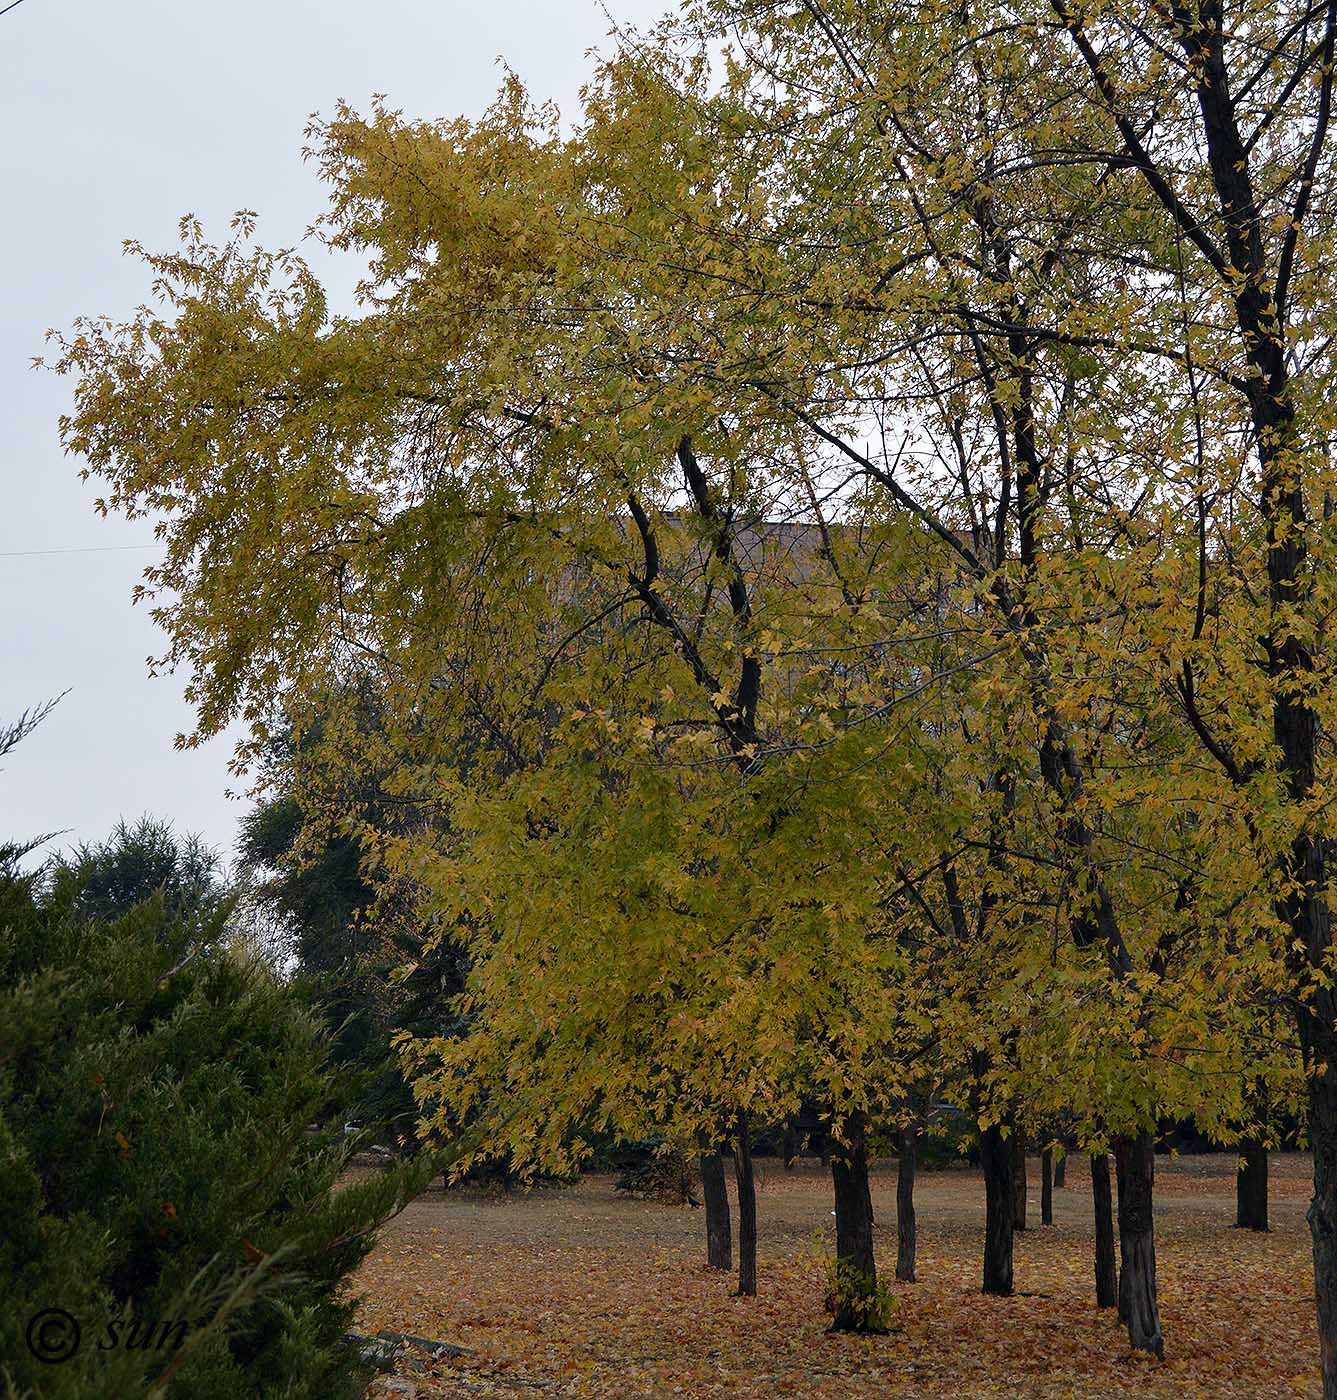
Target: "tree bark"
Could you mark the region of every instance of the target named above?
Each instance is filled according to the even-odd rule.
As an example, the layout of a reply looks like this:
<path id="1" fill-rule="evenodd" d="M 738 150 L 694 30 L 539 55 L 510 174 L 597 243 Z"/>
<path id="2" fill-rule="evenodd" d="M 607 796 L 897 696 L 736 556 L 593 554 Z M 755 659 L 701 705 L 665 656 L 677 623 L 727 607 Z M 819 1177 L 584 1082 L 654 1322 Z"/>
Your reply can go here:
<path id="1" fill-rule="evenodd" d="M 740 1110 L 738 1115 L 735 1153 L 734 1160 L 738 1199 L 739 1228 L 738 1296 L 755 1296 L 757 1289 L 756 1228 L 756 1195 L 750 1141 L 750 1127 L 747 1113 Z"/>
<path id="2" fill-rule="evenodd" d="M 732 1268 L 731 1222 L 723 1158 L 718 1150 L 704 1151 L 700 1155 L 700 1169 L 702 1181 L 707 1244 L 707 1262 L 709 1267 L 726 1271 Z"/>
<path id="3" fill-rule="evenodd" d="M 1041 1215 L 1042 1225 L 1049 1226 L 1053 1224 L 1054 1155 L 1052 1147 L 1045 1147 L 1042 1153 L 1042 1164 Z"/>
<path id="4" fill-rule="evenodd" d="M 993 1124 L 980 1133 L 980 1158 L 986 1187 L 986 1218 L 982 1292 L 1006 1297 L 1013 1292 L 1013 1220 L 1014 1200 L 1012 1144 L 1002 1137 L 999 1125 Z"/>
<path id="5" fill-rule="evenodd" d="M 1239 1145 L 1243 1163 L 1237 1170 L 1236 1186 L 1237 1200 L 1237 1227 L 1262 1232 L 1269 1231 L 1268 1206 L 1268 1153 L 1266 1145 L 1258 1139 L 1251 1139 Z"/>
<path id="6" fill-rule="evenodd" d="M 898 1282 L 916 1282 L 916 1224 L 914 1198 L 914 1190 L 917 1160 L 917 1128 L 908 1125 L 901 1130 L 899 1146 L 897 1190 L 897 1236 L 898 1248 L 895 1275 Z"/>
<path id="7" fill-rule="evenodd" d="M 1313 1154 L 1313 1197 L 1309 1204 L 1309 1234 L 1313 1244 L 1313 1291 L 1319 1324 L 1319 1352 L 1323 1367 L 1323 1400 L 1337 1400 L 1337 1034 L 1332 1027 L 1337 1020 L 1337 996 L 1331 988 L 1318 987 L 1298 1012 L 1299 1031 L 1306 1065 L 1323 1065 L 1323 1071 L 1309 1074 L 1309 1147 Z"/>
<path id="8" fill-rule="evenodd" d="M 1110 1177 L 1108 1154 L 1102 1153 L 1091 1154 L 1090 1163 L 1095 1221 L 1095 1281 L 1097 1306 L 1102 1308 L 1117 1307 L 1119 1299 Z"/>
<path id="9" fill-rule="evenodd" d="M 857 1111 L 846 1118 L 832 1152 L 831 1164 L 836 1210 L 836 1254 L 838 1265 L 859 1275 L 872 1287 L 876 1282 L 870 1190 L 868 1175 L 865 1119 Z M 865 1331 L 865 1319 L 845 1305 L 843 1299 L 838 1304 L 832 1324 L 832 1331 Z"/>
<path id="10" fill-rule="evenodd" d="M 1115 1142 L 1121 1265 L 1120 1303 L 1131 1346 L 1163 1359 L 1164 1351 L 1157 1301 L 1153 1215 L 1154 1153 L 1151 1134 L 1144 1133 L 1134 1137 L 1119 1137 Z"/>
<path id="11" fill-rule="evenodd" d="M 1337 1036 L 1332 1029 L 1336 1009 L 1332 991 L 1318 990 L 1313 998 L 1325 1012 L 1326 1022 L 1307 1007 L 1301 1010 L 1301 1032 L 1307 1065 L 1318 1061 L 1328 1067 L 1321 1073 L 1309 1076 L 1309 1135 L 1313 1158 L 1314 1192 L 1307 1216 L 1311 1234 L 1314 1264 L 1316 1305 L 1322 1367 L 1324 1400 L 1337 1400 L 1337 1076 Z"/>
<path id="12" fill-rule="evenodd" d="M 1014 1219 L 1013 1228 L 1017 1231 L 1025 1231 L 1027 1227 L 1027 1186 L 1025 1145 L 1025 1139 L 1020 1129 L 1014 1128 L 1011 1138 L 1011 1148 L 1013 1160 Z"/>

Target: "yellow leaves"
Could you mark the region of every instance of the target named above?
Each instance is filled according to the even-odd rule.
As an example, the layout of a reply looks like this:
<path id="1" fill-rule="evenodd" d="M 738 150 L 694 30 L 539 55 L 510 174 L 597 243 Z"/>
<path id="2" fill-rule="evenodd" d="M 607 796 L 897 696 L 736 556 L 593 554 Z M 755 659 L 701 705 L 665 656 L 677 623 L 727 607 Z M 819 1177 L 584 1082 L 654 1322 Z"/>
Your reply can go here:
<path id="1" fill-rule="evenodd" d="M 1221 287 L 1189 268 L 1139 180 L 1109 180 L 1108 160 L 1051 164 L 1052 151 L 1106 151 L 1109 124 L 1074 97 L 1066 52 L 1027 24 L 960 50 L 973 15 L 877 30 L 846 6 L 878 78 L 851 123 L 844 63 L 778 11 L 764 50 L 792 83 L 755 101 L 746 49 L 734 54 L 727 92 L 665 44 L 622 53 L 600 70 L 572 135 L 511 76 L 480 121 L 412 123 L 380 102 L 364 117 L 343 106 L 311 136 L 333 199 L 325 232 L 372 259 L 361 316 L 330 322 L 323 291 L 298 258 L 248 247 L 255 216 L 241 210 L 221 248 L 185 219 L 180 250 L 144 259 L 166 307 L 121 326 L 84 322 L 59 347 L 79 386 L 64 438 L 111 485 L 97 507 L 161 518 L 167 561 L 152 579 L 174 660 L 191 668 L 201 736 L 244 714 L 261 741 L 275 700 L 319 718 L 333 791 L 360 758 L 422 822 L 387 864 L 474 955 L 475 1036 L 420 1044 L 429 1082 L 460 1108 L 509 1083 L 525 1112 L 498 1136 L 560 1154 L 562 1125 L 598 1102 L 622 1123 L 665 1113 L 706 1118 L 741 1083 L 763 1098 L 899 1083 L 915 1029 L 934 1027 L 924 1074 L 956 1075 L 981 1044 L 1067 1071 L 1062 1091 L 1093 1115 L 1190 1104 L 1189 1074 L 1147 1060 L 1216 1050 L 1211 1015 L 1236 1016 L 1238 988 L 1285 976 L 1238 959 L 1207 919 L 1191 938 L 1168 916 L 1190 871 L 1222 907 L 1257 896 L 1267 843 L 1322 817 L 1323 786 L 1307 811 L 1262 788 L 1236 793 L 1196 747 L 1171 678 L 1185 653 L 1200 670 L 1208 724 L 1265 774 L 1273 763 L 1269 689 L 1255 654 L 1262 623 L 1311 639 L 1326 608 L 1272 610 L 1253 508 L 1253 443 L 1231 398 L 1243 373 Z M 1069 933 L 1107 894 L 1136 968 L 1170 947 L 1179 962 L 1114 989 L 1101 946 L 1072 950 Z M 361 750 L 362 716 L 328 711 L 348 673 L 370 676 L 384 747 Z M 1042 467 L 1030 498 L 1037 558 L 1019 562 L 1020 438 Z M 696 443 L 711 509 L 693 511 L 675 446 L 684 432 Z M 1197 504 L 1205 501 L 1209 588 L 1195 651 Z M 972 534 L 982 580 L 923 524 L 930 511 L 950 541 Z M 1314 346 L 1332 334 L 1321 298 L 1305 285 Z M 837 528 L 829 558 L 816 539 L 818 517 Z M 632 499 L 654 528 L 653 549 L 632 521 Z M 1320 367 L 1305 394 L 1333 400 Z M 1141 81 L 1171 81 L 1154 57 Z M 1306 441 L 1332 437 L 1306 417 Z"/>

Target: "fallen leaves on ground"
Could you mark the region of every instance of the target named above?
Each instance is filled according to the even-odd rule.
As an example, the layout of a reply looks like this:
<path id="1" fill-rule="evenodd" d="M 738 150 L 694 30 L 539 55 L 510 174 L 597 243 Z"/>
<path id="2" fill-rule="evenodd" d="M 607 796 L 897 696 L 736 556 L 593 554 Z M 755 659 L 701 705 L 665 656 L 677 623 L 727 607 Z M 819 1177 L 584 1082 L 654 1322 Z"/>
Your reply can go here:
<path id="1" fill-rule="evenodd" d="M 1074 1161 L 1066 1188 L 1055 1192 L 1056 1226 L 1039 1228 L 1038 1190 L 1031 1191 L 1031 1229 L 1017 1238 L 1015 1297 L 986 1299 L 978 1291 L 984 1191 L 977 1172 L 922 1173 L 917 1184 L 920 1283 L 895 1285 L 895 1330 L 877 1339 L 830 1335 L 821 1305 L 825 1254 L 834 1243 L 828 1180 L 814 1164 L 787 1174 L 771 1164 L 760 1195 L 760 1290 L 757 1299 L 734 1298 L 732 1278 L 705 1269 L 702 1212 L 621 1198 L 607 1177 L 588 1177 L 576 1186 L 503 1196 L 434 1191 L 421 1198 L 390 1226 L 359 1276 L 364 1331 L 390 1328 L 472 1347 L 472 1356 L 423 1364 L 409 1374 L 423 1400 L 550 1395 L 622 1400 L 777 1400 L 937 1400 L 941 1397 L 1034 1397 L 1038 1400 L 1198 1396 L 1224 1400 L 1320 1395 L 1307 1226 L 1307 1157 L 1274 1157 L 1271 1234 L 1234 1230 L 1234 1158 L 1158 1160 L 1157 1244 L 1166 1363 L 1132 1353 L 1116 1317 L 1093 1307 L 1091 1207 L 1086 1165 Z M 895 1168 L 873 1175 L 880 1266 L 889 1278 L 895 1258 Z"/>

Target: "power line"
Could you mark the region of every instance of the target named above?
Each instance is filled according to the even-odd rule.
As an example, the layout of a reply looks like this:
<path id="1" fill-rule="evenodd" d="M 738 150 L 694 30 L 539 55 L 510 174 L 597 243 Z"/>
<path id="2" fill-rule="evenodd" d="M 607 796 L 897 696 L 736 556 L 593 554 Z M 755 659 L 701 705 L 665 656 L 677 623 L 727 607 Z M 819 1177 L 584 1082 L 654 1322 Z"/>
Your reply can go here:
<path id="1" fill-rule="evenodd" d="M 12 558 L 57 555 L 131 551 L 162 548 L 160 544 L 142 544 L 138 545 L 58 548 L 0 552 L 0 558 Z M 21 3 L 21 0 L 13 0 L 13 3 Z M 0 15 L 5 12 L 0 9 Z"/>
<path id="2" fill-rule="evenodd" d="M 3 16 L 23 1 L 21 0 L 10 0 L 10 3 L 5 5 L 3 8 L 0 8 L 0 16 Z"/>

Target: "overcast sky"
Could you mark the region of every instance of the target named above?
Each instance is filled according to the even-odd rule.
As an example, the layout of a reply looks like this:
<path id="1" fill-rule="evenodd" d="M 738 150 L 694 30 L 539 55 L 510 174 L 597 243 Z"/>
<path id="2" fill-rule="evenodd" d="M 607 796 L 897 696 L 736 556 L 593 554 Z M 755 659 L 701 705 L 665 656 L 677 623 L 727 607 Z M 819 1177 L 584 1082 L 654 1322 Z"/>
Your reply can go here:
<path id="1" fill-rule="evenodd" d="M 595 0 L 493 0 L 471 5 L 447 0 L 276 0 L 228 6 L 189 0 L 26 0 L 0 18 L 4 217 L 0 240 L 5 295 L 0 300 L 0 473 L 0 719 L 68 689 L 69 695 L 39 729 L 4 760 L 0 780 L 0 841 L 63 829 L 57 845 L 104 836 L 120 816 L 161 815 L 231 853 L 242 802 L 227 798 L 229 739 L 186 754 L 174 751 L 173 736 L 192 727 L 181 675 L 148 678 L 145 661 L 163 642 L 144 610 L 131 608 L 130 591 L 153 552 L 150 524 L 98 519 L 91 506 L 97 491 L 59 451 L 56 420 L 68 401 L 69 383 L 29 368 L 47 327 L 66 327 L 80 313 L 126 317 L 147 294 L 144 270 L 119 251 L 127 236 L 159 249 L 174 241 L 179 216 L 191 211 L 219 237 L 236 208 L 259 211 L 259 239 L 271 246 L 296 241 L 321 207 L 322 190 L 300 155 L 306 118 L 344 98 L 363 108 L 377 91 L 414 117 L 478 114 L 492 98 L 502 55 L 534 91 L 573 111 L 591 46 L 607 47 L 608 18 Z M 608 0 L 618 22 L 648 23 L 664 8 L 664 0 Z"/>

